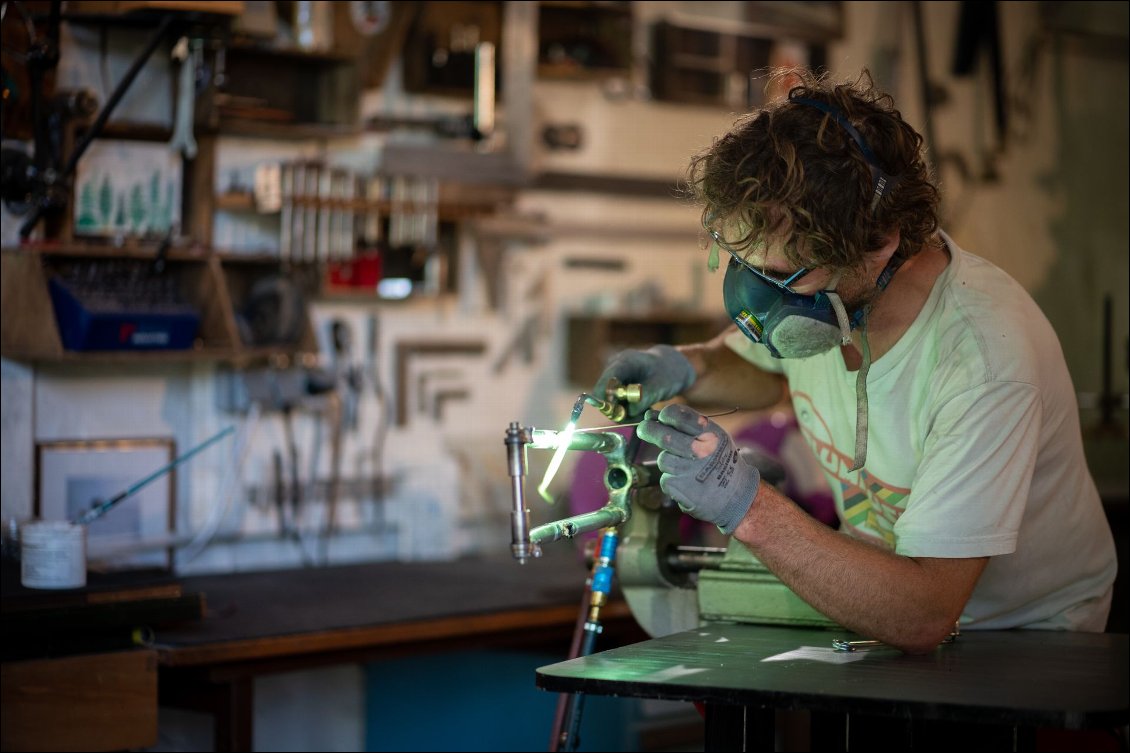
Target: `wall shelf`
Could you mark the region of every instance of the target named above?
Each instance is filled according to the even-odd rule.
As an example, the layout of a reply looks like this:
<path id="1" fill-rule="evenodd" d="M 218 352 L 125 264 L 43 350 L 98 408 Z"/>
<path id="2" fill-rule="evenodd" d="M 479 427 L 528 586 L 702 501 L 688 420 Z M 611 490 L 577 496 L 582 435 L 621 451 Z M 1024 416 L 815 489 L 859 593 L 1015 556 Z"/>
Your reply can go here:
<path id="1" fill-rule="evenodd" d="M 781 37 L 795 39 L 781 29 L 744 24 L 728 29 L 701 28 L 662 20 L 652 27 L 653 54 L 649 74 L 653 94 L 658 101 L 724 107 L 741 111 L 764 104 L 763 86 L 752 79 L 756 72 L 769 68 L 775 45 Z M 824 40 L 808 38 L 804 43 L 808 50 L 811 64 L 817 69 L 822 65 L 825 53 Z"/>
<path id="2" fill-rule="evenodd" d="M 349 210 L 359 213 L 376 213 L 387 216 L 395 210 L 410 213 L 428 210 L 428 205 L 407 201 L 395 202 L 385 199 L 378 200 L 307 197 L 295 196 L 290 199 L 294 207 L 324 208 L 338 210 Z M 467 195 L 462 201 L 444 200 L 442 193 L 436 209 L 440 221 L 454 221 L 496 214 L 499 204 L 508 200 L 496 194 L 484 194 L 482 202 L 472 202 Z M 258 213 L 253 195 L 249 193 L 230 193 L 216 194 L 213 205 L 218 211 Z M 279 214 L 277 209 L 263 214 Z"/>
<path id="3" fill-rule="evenodd" d="M 139 259 L 155 259 L 160 245 L 155 242 L 142 242 L 132 240 L 121 245 L 116 245 L 91 241 L 30 243 L 14 247 L 4 247 L 4 253 L 85 258 L 95 258 L 118 259 L 126 258 Z M 166 254 L 167 260 L 200 261 L 212 254 L 210 250 L 200 246 L 169 248 Z"/>
<path id="4" fill-rule="evenodd" d="M 272 46 L 248 43 L 243 41 L 234 40 L 227 44 L 226 48 L 229 54 L 251 57 L 257 56 L 274 60 L 298 61 L 304 64 L 321 64 L 330 66 L 344 64 L 354 64 L 357 56 L 344 54 L 329 50 L 308 50 L 297 47 L 290 47 Z"/>
<path id="5" fill-rule="evenodd" d="M 537 76 L 543 79 L 597 81 L 611 77 L 627 77 L 631 75 L 632 59 L 633 14 L 630 3 L 543 1 L 539 3 Z"/>
<path id="6" fill-rule="evenodd" d="M 309 52 L 301 50 L 265 48 L 228 44 L 224 50 L 225 73 L 221 91 L 211 86 L 202 96 L 198 108 L 205 113 L 207 126 L 222 133 L 268 138 L 326 138 L 357 133 L 360 73 L 356 57 L 332 52 Z"/>
<path id="7" fill-rule="evenodd" d="M 298 325 L 299 333 L 292 341 L 276 345 L 264 345 L 244 342 L 239 322 L 240 312 L 247 306 L 250 291 L 258 281 L 276 274 L 281 266 L 277 259 L 224 257 L 204 248 L 172 249 L 166 254 L 164 271 L 182 301 L 192 306 L 200 316 L 199 328 L 191 348 L 178 349 L 96 350 L 69 350 L 64 347 L 49 290 L 49 280 L 72 265 L 84 265 L 83 269 L 96 269 L 102 264 L 143 266 L 157 258 L 157 244 L 122 247 L 79 243 L 6 248 L 1 250 L 0 286 L 4 315 L 0 325 L 0 355 L 11 360 L 34 363 L 69 362 L 111 363 L 182 363 L 192 361 L 218 361 L 244 365 L 279 358 L 295 358 L 316 351 L 316 341 L 307 315 Z"/>
<path id="8" fill-rule="evenodd" d="M 220 135 L 238 137 L 286 141 L 293 140 L 307 140 L 345 138 L 357 135 L 363 131 L 358 126 L 324 123 L 307 123 L 258 119 L 251 117 L 235 117 L 223 114 L 219 120 L 216 130 Z"/>

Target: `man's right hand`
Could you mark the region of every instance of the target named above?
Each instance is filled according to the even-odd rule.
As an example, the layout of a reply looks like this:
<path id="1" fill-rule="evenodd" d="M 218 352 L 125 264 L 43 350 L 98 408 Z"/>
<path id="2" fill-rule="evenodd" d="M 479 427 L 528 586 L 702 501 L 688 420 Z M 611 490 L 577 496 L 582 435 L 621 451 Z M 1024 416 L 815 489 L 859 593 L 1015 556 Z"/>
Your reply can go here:
<path id="1" fill-rule="evenodd" d="M 668 345 L 658 345 L 646 350 L 626 350 L 617 354 L 611 359 L 594 387 L 593 396 L 603 400 L 608 383 L 613 377 L 623 384 L 641 384 L 641 402 L 627 405 L 629 418 L 637 418 L 655 403 L 673 398 L 688 389 L 694 382 L 697 375 L 691 362 L 679 351 Z"/>

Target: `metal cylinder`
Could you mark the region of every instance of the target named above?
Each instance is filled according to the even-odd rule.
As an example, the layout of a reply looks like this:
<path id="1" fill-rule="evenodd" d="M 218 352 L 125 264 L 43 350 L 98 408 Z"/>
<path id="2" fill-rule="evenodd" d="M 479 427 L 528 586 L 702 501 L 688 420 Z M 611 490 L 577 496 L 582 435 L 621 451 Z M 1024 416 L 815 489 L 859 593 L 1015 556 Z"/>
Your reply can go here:
<path id="1" fill-rule="evenodd" d="M 616 401 L 632 403 L 637 403 L 641 401 L 642 397 L 642 385 L 638 383 L 628 384 L 623 384 L 613 377 L 608 383 L 606 389 L 605 399 L 611 401 Z"/>
<path id="2" fill-rule="evenodd" d="M 605 453 L 615 450 L 623 440 L 618 434 L 607 432 L 594 432 L 576 431 L 569 439 L 568 450 L 592 451 Z M 543 449 L 552 449 L 557 447 L 563 432 L 533 428 L 530 432 L 530 442 L 533 447 Z"/>
<path id="3" fill-rule="evenodd" d="M 523 564 L 528 558 L 540 556 L 540 548 L 530 540 L 529 512 L 524 497 L 524 481 L 526 470 L 525 446 L 530 434 L 516 422 L 511 422 L 506 432 L 505 443 L 507 450 L 508 471 L 511 479 L 512 501 L 511 520 L 512 542 L 512 555 Z"/>
<path id="4" fill-rule="evenodd" d="M 606 401 L 597 409 L 604 415 L 613 421 L 619 423 L 625 418 L 627 412 L 625 406 L 617 402 L 610 402 Z"/>
<path id="5" fill-rule="evenodd" d="M 726 553 L 726 548 L 683 546 L 679 546 L 667 552 L 666 561 L 671 570 L 677 572 L 695 572 L 706 569 L 711 570 L 719 569 Z"/>
<path id="6" fill-rule="evenodd" d="M 609 504 L 597 510 L 539 526 L 530 533 L 530 537 L 535 544 L 557 541 L 566 538 L 572 538 L 581 534 L 607 527 L 621 525 L 629 519 L 631 515 L 629 508 Z"/>

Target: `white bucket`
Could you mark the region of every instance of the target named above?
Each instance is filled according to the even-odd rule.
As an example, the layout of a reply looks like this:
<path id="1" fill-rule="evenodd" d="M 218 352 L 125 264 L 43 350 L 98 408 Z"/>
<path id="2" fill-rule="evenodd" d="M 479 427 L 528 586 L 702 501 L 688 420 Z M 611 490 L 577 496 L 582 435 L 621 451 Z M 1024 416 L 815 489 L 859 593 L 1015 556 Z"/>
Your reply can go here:
<path id="1" fill-rule="evenodd" d="M 83 587 L 86 583 L 86 530 L 84 526 L 62 521 L 38 521 L 23 524 L 20 529 L 21 581 L 24 587 L 39 589 L 66 589 Z"/>

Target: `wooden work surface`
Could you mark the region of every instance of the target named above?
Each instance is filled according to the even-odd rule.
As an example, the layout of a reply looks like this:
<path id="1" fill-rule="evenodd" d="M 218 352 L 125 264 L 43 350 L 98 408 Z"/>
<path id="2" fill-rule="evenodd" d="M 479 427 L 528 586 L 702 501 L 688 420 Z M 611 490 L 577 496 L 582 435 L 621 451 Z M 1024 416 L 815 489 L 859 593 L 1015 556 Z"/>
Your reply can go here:
<path id="1" fill-rule="evenodd" d="M 700 628 L 538 668 L 536 685 L 550 691 L 702 701 L 716 704 L 870 714 L 956 721 L 1050 726 L 1069 729 L 1126 724 L 1130 713 L 1128 694 L 1128 635 L 1104 634 L 1034 631 L 970 631 L 927 655 L 912 656 L 887 648 L 847 655 L 863 658 L 838 664 L 808 659 L 764 660 L 805 646 L 829 655 L 833 638 L 846 637 L 842 631 L 715 623 Z"/>
<path id="2" fill-rule="evenodd" d="M 205 618 L 199 622 L 156 631 L 155 646 L 163 666 L 184 667 L 370 648 L 393 647 L 505 635 L 519 642 L 544 638 L 546 629 L 555 627 L 567 642 L 578 613 L 587 575 L 586 566 L 569 546 L 523 565 L 508 556 L 441 562 L 386 562 L 316 568 L 190 577 L 179 579 L 186 592 L 202 592 L 207 605 Z M 615 599 L 604 608 L 603 619 L 636 627 L 625 602 Z"/>

